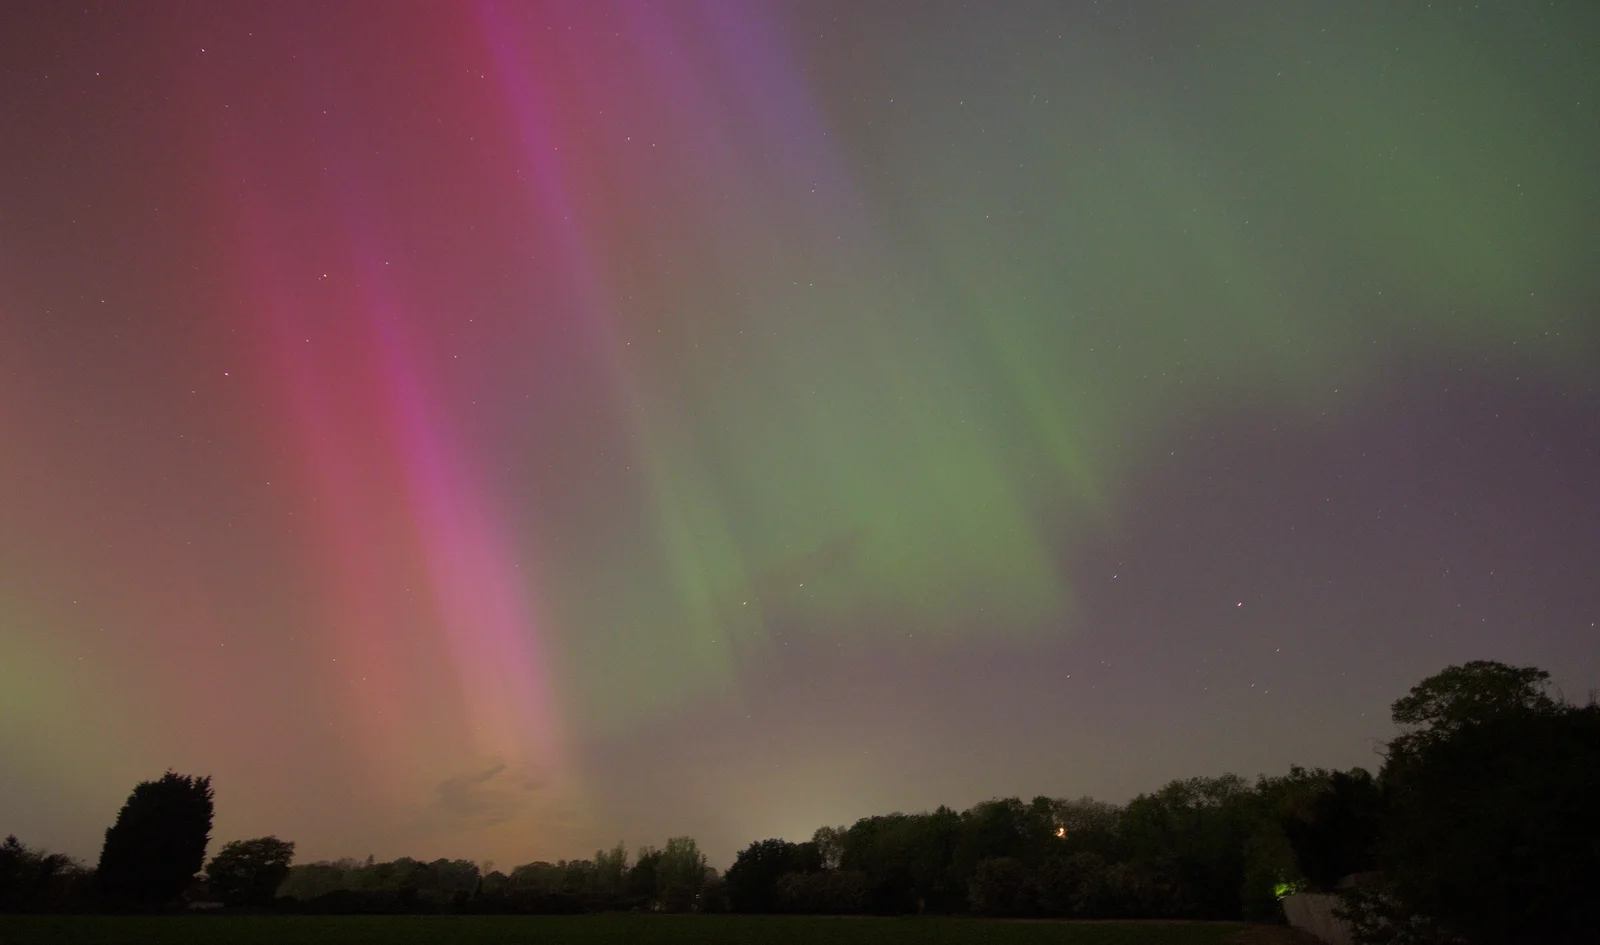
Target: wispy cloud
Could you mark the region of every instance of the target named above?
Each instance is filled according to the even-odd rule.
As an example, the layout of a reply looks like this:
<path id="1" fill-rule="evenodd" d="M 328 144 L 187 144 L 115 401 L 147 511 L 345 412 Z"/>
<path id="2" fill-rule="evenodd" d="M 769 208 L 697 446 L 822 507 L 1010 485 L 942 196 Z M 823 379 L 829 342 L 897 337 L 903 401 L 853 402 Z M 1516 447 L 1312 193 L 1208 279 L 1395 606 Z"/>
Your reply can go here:
<path id="1" fill-rule="evenodd" d="M 460 828 L 477 828 L 498 825 L 514 819 L 534 804 L 546 785 L 541 779 L 513 769 L 503 762 L 495 762 L 481 769 L 444 780 L 436 787 L 436 796 L 430 810 L 445 825 Z"/>

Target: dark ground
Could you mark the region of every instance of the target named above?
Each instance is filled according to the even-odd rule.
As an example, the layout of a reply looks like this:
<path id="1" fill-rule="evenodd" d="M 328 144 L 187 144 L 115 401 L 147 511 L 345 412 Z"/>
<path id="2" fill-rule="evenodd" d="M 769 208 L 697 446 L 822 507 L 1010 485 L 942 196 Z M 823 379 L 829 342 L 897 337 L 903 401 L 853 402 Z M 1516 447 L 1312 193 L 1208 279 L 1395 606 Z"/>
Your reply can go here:
<path id="1" fill-rule="evenodd" d="M 577 945 L 735 945 L 826 943 L 830 945 L 1144 945 L 1300 945 L 1309 941 L 1284 928 L 1233 923 L 1181 922 L 1079 922 L 983 920 L 959 918 L 856 918 L 777 916 L 339 916 L 335 917 L 198 915 L 151 917 L 91 916 L 0 916 L 0 944 L 51 943 L 55 945 L 322 945 L 554 945 L 565 942 Z"/>

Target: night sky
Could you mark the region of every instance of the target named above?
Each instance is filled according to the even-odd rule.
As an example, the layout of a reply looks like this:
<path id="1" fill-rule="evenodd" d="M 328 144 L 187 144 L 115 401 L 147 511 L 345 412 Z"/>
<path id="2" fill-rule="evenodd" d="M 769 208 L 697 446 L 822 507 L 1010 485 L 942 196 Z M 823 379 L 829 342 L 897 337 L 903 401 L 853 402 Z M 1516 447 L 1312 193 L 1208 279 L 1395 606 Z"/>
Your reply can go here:
<path id="1" fill-rule="evenodd" d="M 0 7 L 0 832 L 92 860 L 127 791 L 168 768 L 215 777 L 218 842 L 270 833 L 298 842 L 298 858 L 456 856 L 509 865 L 692 834 L 720 868 L 746 843 L 882 813 L 1014 795 L 1128 797 L 1178 777 L 1378 764 L 1390 703 L 1427 674 L 1472 658 L 1538 665 L 1580 701 L 1600 678 L 1600 4 L 1556 3 L 575 2 L 5 4 Z"/>

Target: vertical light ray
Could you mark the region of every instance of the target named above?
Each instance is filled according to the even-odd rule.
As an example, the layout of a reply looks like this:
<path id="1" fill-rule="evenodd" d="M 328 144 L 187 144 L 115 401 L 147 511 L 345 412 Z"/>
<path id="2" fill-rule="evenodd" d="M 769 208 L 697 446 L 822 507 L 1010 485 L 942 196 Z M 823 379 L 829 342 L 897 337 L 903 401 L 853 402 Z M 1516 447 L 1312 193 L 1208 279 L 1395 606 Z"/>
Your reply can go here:
<path id="1" fill-rule="evenodd" d="M 408 486 L 410 511 L 430 580 L 438 621 L 454 659 L 460 697 L 468 708 L 469 733 L 482 755 L 536 764 L 564 777 L 555 702 L 544 677 L 551 665 L 540 648 L 545 632 L 530 600 L 534 568 L 523 569 L 508 537 L 490 519 L 483 484 L 467 471 L 461 446 L 443 432 L 448 424 L 439 394 L 428 391 L 424 373 L 405 333 L 406 315 L 388 285 L 379 262 L 365 252 L 366 310 L 399 439 L 396 456 Z"/>
<path id="2" fill-rule="evenodd" d="M 537 561 L 528 541 L 513 541 L 506 510 L 481 473 L 469 442 L 459 434 L 458 406 L 422 354 L 434 341 L 442 313 L 416 307 L 413 293 L 384 265 L 371 221 L 382 197 L 356 171 L 361 144 L 335 129 L 321 140 L 329 209 L 315 223 L 342 237 L 321 242 L 312 272 L 296 237 L 309 221 L 286 219 L 265 195 L 228 198 L 225 215 L 239 232 L 240 285 L 248 287 L 241 304 L 261 321 L 255 328 L 270 350 L 267 396 L 288 406 L 272 418 L 305 472 L 301 503 L 316 512 L 305 551 L 316 560 L 305 578 L 319 587 L 315 650 L 328 654 L 321 681 L 341 694 L 362 737 L 349 748 L 366 756 L 367 791 L 404 808 L 431 804 L 441 780 L 498 766 L 521 789 L 569 793 L 575 789 L 562 734 L 551 642 L 537 602 Z M 255 166 L 249 139 L 231 145 L 228 161 L 251 176 L 273 181 L 272 170 Z"/>
<path id="3" fill-rule="evenodd" d="M 731 614 L 721 589 L 742 583 L 740 556 L 719 501 L 689 456 L 674 461 L 659 437 L 673 425 L 651 415 L 649 404 L 657 395 L 639 383 L 637 367 L 621 354 L 625 347 L 611 313 L 618 300 L 606 289 L 603 259 L 588 226 L 588 208 L 574 198 L 581 176 L 571 163 L 584 155 L 582 136 L 560 125 L 555 97 L 561 93 L 582 97 L 577 79 L 546 63 L 539 69 L 532 54 L 521 47 L 527 36 L 496 2 L 482 2 L 478 6 L 487 44 L 492 50 L 505 102 L 529 168 L 528 198 L 531 218 L 542 223 L 538 230 L 553 243 L 566 278 L 563 285 L 541 287 L 559 300 L 535 316 L 543 320 L 569 318 L 583 327 L 611 385 L 607 408 L 624 423 L 636 453 L 631 459 L 646 470 L 643 478 L 654 520 L 655 542 L 671 573 L 677 612 L 656 613 L 650 625 L 633 628 L 664 639 L 695 675 L 726 669 L 726 649 L 707 645 Z M 670 404 L 655 411 L 672 415 Z"/>

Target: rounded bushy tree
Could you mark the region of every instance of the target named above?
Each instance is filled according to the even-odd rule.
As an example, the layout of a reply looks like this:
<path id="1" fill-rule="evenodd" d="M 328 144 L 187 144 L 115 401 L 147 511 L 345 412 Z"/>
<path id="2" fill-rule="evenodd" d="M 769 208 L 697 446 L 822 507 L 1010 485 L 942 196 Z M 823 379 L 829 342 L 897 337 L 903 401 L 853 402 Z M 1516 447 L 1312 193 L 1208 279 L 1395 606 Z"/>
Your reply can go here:
<path id="1" fill-rule="evenodd" d="M 212 891 L 228 906 L 271 906 L 278 888 L 287 876 L 294 853 L 294 843 L 280 840 L 273 835 L 249 840 L 229 842 L 207 865 L 206 876 Z"/>

